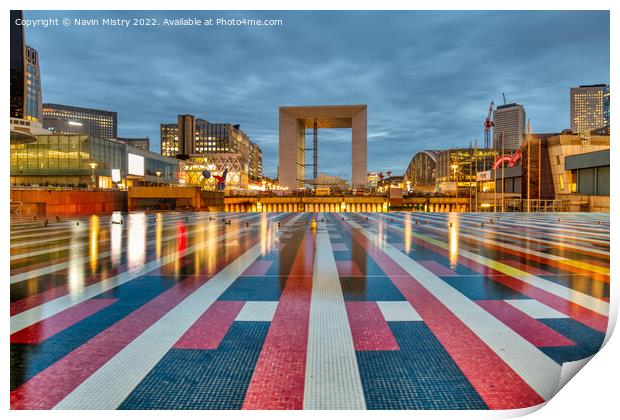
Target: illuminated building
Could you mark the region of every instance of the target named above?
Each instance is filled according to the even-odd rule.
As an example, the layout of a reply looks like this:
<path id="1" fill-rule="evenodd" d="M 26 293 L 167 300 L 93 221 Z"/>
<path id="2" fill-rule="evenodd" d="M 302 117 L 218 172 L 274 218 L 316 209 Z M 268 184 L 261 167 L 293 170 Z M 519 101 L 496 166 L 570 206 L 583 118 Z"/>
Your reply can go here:
<path id="1" fill-rule="evenodd" d="M 405 183 L 404 176 L 392 176 L 384 178 L 378 181 L 377 185 L 377 189 L 381 192 L 385 192 L 392 188 L 403 188 Z"/>
<path id="2" fill-rule="evenodd" d="M 496 108 L 493 113 L 493 121 L 494 125 L 493 132 L 493 147 L 499 151 L 504 150 L 505 153 L 519 149 L 523 141 L 523 137 L 526 132 L 525 128 L 526 118 L 524 107 L 519 104 L 513 103 L 511 104 L 501 105 Z"/>
<path id="3" fill-rule="evenodd" d="M 10 10 L 10 17 L 11 24 L 10 31 L 10 117 L 22 119 L 25 117 L 26 93 L 25 45 L 24 34 L 24 26 L 14 23 L 20 19 L 23 19 L 23 12 L 16 10 Z"/>
<path id="4" fill-rule="evenodd" d="M 411 160 L 406 170 L 404 177 L 404 181 L 410 186 L 410 190 L 424 192 L 432 192 L 436 190 L 436 176 L 437 162 L 440 151 L 432 150 L 424 150 L 420 152 L 417 152 Z"/>
<path id="5" fill-rule="evenodd" d="M 529 200 L 529 211 L 609 211 L 609 157 L 610 139 L 609 135 L 592 135 L 584 137 L 566 129 L 563 133 L 548 133 L 532 134 L 526 138 L 520 150 L 516 152 L 511 160 L 498 158 L 493 168 L 478 173 L 478 205 L 485 204 L 490 211 L 494 210 L 492 202 L 497 202 L 497 209 L 501 210 L 501 199 L 514 200 L 514 209 L 527 212 Z M 508 208 L 509 203 L 505 203 L 504 210 Z M 503 198 L 499 195 L 504 190 Z"/>
<path id="6" fill-rule="evenodd" d="M 570 128 L 575 133 L 587 133 L 610 125 L 609 117 L 610 97 L 609 95 L 610 91 L 609 86 L 605 84 L 598 84 L 594 85 L 583 85 L 576 87 L 570 89 Z"/>
<path id="7" fill-rule="evenodd" d="M 120 137 L 116 139 L 130 146 L 138 148 L 146 151 L 150 150 L 150 141 L 149 137 L 139 138 L 122 138 Z"/>
<path id="8" fill-rule="evenodd" d="M 451 149 L 439 151 L 437 157 L 436 172 L 436 184 L 439 190 L 443 192 L 455 192 L 459 189 L 469 189 L 475 184 L 477 172 L 485 171 L 490 168 L 495 160 L 496 151 L 492 149 L 459 148 L 461 149 Z"/>
<path id="9" fill-rule="evenodd" d="M 378 182 L 380 179 L 379 173 L 375 172 L 369 172 L 367 175 L 367 188 L 371 190 L 375 190 L 377 187 Z"/>
<path id="10" fill-rule="evenodd" d="M 155 183 L 178 184 L 179 161 L 173 158 L 163 157 L 158 154 L 130 146 L 116 140 L 102 139 L 84 134 L 36 135 L 36 141 L 26 144 L 10 144 L 10 166 L 11 186 L 38 186 L 114 188 L 115 184 L 121 188 L 128 186 Z"/>
<path id="11" fill-rule="evenodd" d="M 320 173 L 317 177 L 311 181 L 311 185 L 315 188 L 329 188 L 333 191 L 345 191 L 349 189 L 349 181 L 338 176 L 334 176 L 328 175 L 324 173 Z"/>
<path id="12" fill-rule="evenodd" d="M 116 139 L 117 135 L 117 113 L 109 111 L 85 108 L 56 104 L 43 104 L 43 127 L 57 134 L 85 134 L 102 139 Z"/>
<path id="13" fill-rule="evenodd" d="M 42 114 L 42 93 L 40 71 L 39 56 L 37 51 L 33 48 L 29 46 L 26 46 L 26 108 L 25 119 L 36 122 L 40 121 Z"/>
<path id="14" fill-rule="evenodd" d="M 239 176 L 229 184 L 241 188 L 247 188 L 249 180 L 260 181 L 262 174 L 262 152 L 259 146 L 251 141 L 247 135 L 241 130 L 239 125 L 235 125 L 228 123 L 214 123 L 189 115 L 179 115 L 177 123 L 160 124 L 161 143 L 161 155 L 166 156 L 176 156 L 192 160 L 188 164 L 189 172 L 193 172 L 195 168 L 207 165 L 214 165 L 219 168 L 220 163 L 227 162 L 232 165 L 229 169 L 229 178 L 238 168 Z M 210 184 L 200 182 L 196 184 L 208 188 Z M 192 184 L 197 181 L 196 177 L 190 176 Z"/>
<path id="15" fill-rule="evenodd" d="M 185 185 L 199 186 L 203 189 L 208 190 L 215 190 L 217 182 L 216 176 L 222 176 L 225 170 L 228 169 L 226 178 L 225 191 L 229 192 L 249 189 L 249 180 L 247 162 L 240 153 L 210 153 L 212 154 L 195 155 L 184 161 L 181 167 L 181 176 Z M 209 172 L 208 178 L 203 175 L 205 170 Z"/>
<path id="16" fill-rule="evenodd" d="M 279 108 L 279 152 L 278 177 L 281 186 L 293 190 L 304 188 L 308 180 L 318 176 L 317 164 L 318 156 L 318 133 L 319 129 L 350 128 L 352 145 L 351 150 L 351 183 L 353 188 L 365 188 L 367 184 L 367 105 L 337 105 L 335 106 L 288 106 Z M 312 177 L 306 177 L 306 129 L 313 129 L 313 164 L 314 170 Z"/>

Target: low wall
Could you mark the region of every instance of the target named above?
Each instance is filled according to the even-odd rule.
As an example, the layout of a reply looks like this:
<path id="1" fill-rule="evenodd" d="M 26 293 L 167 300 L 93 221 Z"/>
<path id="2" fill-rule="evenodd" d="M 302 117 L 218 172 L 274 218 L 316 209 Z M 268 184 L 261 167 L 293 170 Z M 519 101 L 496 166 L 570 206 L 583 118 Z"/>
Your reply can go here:
<path id="1" fill-rule="evenodd" d="M 19 209 L 20 214 L 26 216 L 32 215 L 49 216 L 61 216 L 91 214 L 110 213 L 114 211 L 127 211 L 127 193 L 123 191 L 103 191 L 69 190 L 25 189 L 11 189 L 10 194 L 12 206 L 12 211 Z"/>
<path id="2" fill-rule="evenodd" d="M 610 196 L 594 196 L 575 194 L 558 194 L 555 198 L 563 200 L 568 200 L 571 202 L 570 207 L 570 211 L 575 212 L 585 211 L 588 212 L 599 212 L 610 213 Z"/>

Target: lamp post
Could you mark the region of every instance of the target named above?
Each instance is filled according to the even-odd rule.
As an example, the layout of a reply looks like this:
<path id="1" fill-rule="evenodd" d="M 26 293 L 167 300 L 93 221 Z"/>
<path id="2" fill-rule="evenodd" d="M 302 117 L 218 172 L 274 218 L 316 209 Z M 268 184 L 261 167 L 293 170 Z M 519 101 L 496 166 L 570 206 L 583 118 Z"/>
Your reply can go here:
<path id="1" fill-rule="evenodd" d="M 158 180 L 157 184 L 158 183 L 159 184 L 161 183 L 160 179 L 162 174 L 162 171 L 158 169 L 158 170 L 155 171 L 155 175 L 157 176 Z"/>
<path id="2" fill-rule="evenodd" d="M 456 196 L 458 199 L 458 164 L 454 163 L 456 164 L 451 165 L 451 169 L 453 170 L 454 174 L 454 181 L 456 185 Z"/>
<path id="3" fill-rule="evenodd" d="M 95 189 L 96 189 L 96 185 L 95 168 L 96 168 L 98 164 L 95 162 L 90 162 L 89 165 L 91 169 L 91 180 L 92 188 Z"/>

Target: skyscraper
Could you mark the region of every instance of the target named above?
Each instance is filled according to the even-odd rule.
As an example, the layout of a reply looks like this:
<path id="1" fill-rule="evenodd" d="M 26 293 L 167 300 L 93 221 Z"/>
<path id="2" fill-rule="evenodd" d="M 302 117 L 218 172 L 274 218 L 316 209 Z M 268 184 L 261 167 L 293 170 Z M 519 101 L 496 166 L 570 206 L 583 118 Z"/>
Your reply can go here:
<path id="1" fill-rule="evenodd" d="M 149 151 L 150 149 L 150 141 L 149 137 L 129 138 L 124 138 L 118 137 L 117 140 L 122 142 L 130 146 L 132 146 L 140 149 Z"/>
<path id="2" fill-rule="evenodd" d="M 570 89 L 570 128 L 575 133 L 588 133 L 594 130 L 604 127 L 609 126 L 609 85 L 603 84 L 597 84 L 593 85 L 583 85 L 576 87 Z"/>
<path id="3" fill-rule="evenodd" d="M 23 18 L 23 12 L 18 10 L 11 10 L 10 13 L 10 118 L 24 118 L 25 112 L 26 95 L 25 86 L 25 44 L 23 26 L 15 23 Z"/>
<path id="4" fill-rule="evenodd" d="M 37 122 L 42 118 L 42 93 L 40 68 L 38 52 L 33 47 L 26 45 L 26 106 L 25 119 Z"/>
<path id="5" fill-rule="evenodd" d="M 523 106 L 519 104 L 514 103 L 498 106 L 493 113 L 494 130 L 493 137 L 493 146 L 495 150 L 507 152 L 516 150 L 521 146 L 525 132 L 525 111 Z"/>
<path id="6" fill-rule="evenodd" d="M 43 126 L 54 133 L 73 134 L 89 134 L 97 138 L 110 139 L 116 139 L 117 135 L 117 113 L 109 111 L 85 108 L 56 104 L 43 104 Z"/>

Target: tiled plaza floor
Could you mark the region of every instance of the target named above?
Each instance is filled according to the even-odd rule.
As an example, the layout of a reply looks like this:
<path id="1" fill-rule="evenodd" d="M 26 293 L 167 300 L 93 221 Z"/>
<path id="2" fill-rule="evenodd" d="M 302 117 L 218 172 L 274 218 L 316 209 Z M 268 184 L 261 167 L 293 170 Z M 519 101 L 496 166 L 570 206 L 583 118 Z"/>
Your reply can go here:
<path id="1" fill-rule="evenodd" d="M 537 405 L 554 396 L 563 362 L 585 358 L 599 350 L 606 332 L 609 303 L 609 216 L 600 214 L 280 213 L 129 213 L 52 221 L 14 220 L 11 226 L 11 406 L 16 409 L 508 409 Z"/>

